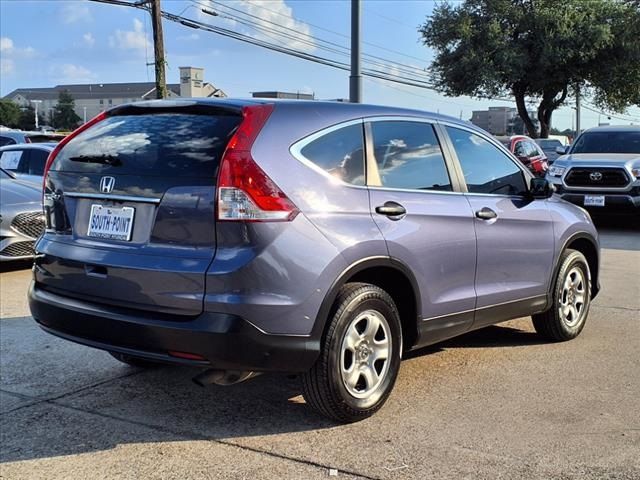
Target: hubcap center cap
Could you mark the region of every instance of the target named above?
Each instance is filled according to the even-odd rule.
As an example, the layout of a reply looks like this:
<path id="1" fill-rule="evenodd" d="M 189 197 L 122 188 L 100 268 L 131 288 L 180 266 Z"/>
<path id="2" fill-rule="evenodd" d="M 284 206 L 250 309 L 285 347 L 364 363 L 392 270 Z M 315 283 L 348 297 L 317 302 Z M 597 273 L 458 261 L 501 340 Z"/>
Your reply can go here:
<path id="1" fill-rule="evenodd" d="M 356 351 L 357 357 L 360 362 L 366 362 L 368 359 L 372 351 L 368 346 L 366 343 L 362 343 L 357 347 Z"/>

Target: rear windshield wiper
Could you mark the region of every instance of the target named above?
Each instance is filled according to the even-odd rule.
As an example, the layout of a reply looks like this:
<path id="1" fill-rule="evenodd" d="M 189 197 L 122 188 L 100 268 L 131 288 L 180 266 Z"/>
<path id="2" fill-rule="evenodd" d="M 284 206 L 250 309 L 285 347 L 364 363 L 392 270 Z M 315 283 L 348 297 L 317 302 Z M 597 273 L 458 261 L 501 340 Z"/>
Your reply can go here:
<path id="1" fill-rule="evenodd" d="M 118 166 L 122 165 L 122 161 L 116 156 L 112 155 L 103 154 L 101 155 L 82 155 L 70 157 L 69 156 L 69 160 L 73 161 L 89 163 L 95 163 L 106 164 L 112 166 Z"/>

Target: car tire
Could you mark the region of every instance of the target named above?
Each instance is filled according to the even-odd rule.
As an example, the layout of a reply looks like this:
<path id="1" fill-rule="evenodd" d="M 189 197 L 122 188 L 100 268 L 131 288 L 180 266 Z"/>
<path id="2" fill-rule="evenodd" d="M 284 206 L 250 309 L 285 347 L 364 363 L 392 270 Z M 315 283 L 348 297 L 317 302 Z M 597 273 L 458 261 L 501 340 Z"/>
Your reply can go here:
<path id="1" fill-rule="evenodd" d="M 312 368 L 302 376 L 303 395 L 308 404 L 318 412 L 331 419 L 345 423 L 355 422 L 371 416 L 383 406 L 394 386 L 400 365 L 402 348 L 402 334 L 400 318 L 395 303 L 388 293 L 376 286 L 364 283 L 348 283 L 340 290 L 331 313 L 321 345 L 320 355 Z"/>
<path id="2" fill-rule="evenodd" d="M 591 277 L 588 262 L 581 252 L 575 250 L 567 249 L 561 256 L 559 261 L 560 267 L 554 282 L 553 301 L 551 308 L 544 312 L 531 316 L 536 332 L 549 340 L 557 342 L 570 340 L 578 336 L 584 327 L 589 313 L 591 294 Z"/>
<path id="3" fill-rule="evenodd" d="M 110 351 L 109 353 L 112 357 L 121 362 L 133 367 L 142 368 L 155 368 L 159 366 L 159 363 L 147 360 L 142 358 L 129 355 L 123 353 Z"/>

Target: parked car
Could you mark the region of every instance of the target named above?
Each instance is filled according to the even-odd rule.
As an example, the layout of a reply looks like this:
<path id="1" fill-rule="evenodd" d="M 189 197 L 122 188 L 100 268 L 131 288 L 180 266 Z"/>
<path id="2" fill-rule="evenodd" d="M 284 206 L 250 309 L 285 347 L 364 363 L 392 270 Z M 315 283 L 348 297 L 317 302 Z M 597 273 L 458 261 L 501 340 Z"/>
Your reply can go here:
<path id="1" fill-rule="evenodd" d="M 558 151 L 561 147 L 564 152 L 566 145 L 562 143 L 559 139 L 549 138 L 543 139 L 539 138 L 534 140 L 542 150 L 547 158 L 548 164 L 552 164 L 560 155 Z"/>
<path id="2" fill-rule="evenodd" d="M 0 132 L 0 147 L 8 145 L 31 143 L 47 143 L 58 142 L 66 136 L 63 134 L 41 131 L 4 130 L 3 128 Z"/>
<path id="3" fill-rule="evenodd" d="M 0 204 L 0 262 L 29 259 L 33 256 L 35 239 L 41 235 L 44 230 L 44 218 L 41 201 L 42 197 L 42 191 L 40 187 L 18 180 L 12 175 L 0 168 L 0 196 L 2 200 Z"/>
<path id="4" fill-rule="evenodd" d="M 548 164 L 547 157 L 542 149 L 529 137 L 522 135 L 515 135 L 510 137 L 502 136 L 496 137 L 507 149 L 517 157 L 519 161 L 523 163 L 535 176 L 544 176 L 548 168 Z"/>
<path id="5" fill-rule="evenodd" d="M 585 130 L 566 151 L 566 155 L 560 156 L 548 171 L 547 178 L 555 187 L 562 198 L 597 213 L 615 213 L 640 215 L 640 126 L 603 126 Z M 564 154 L 566 149 L 558 147 L 558 154 Z"/>
<path id="6" fill-rule="evenodd" d="M 56 144 L 46 143 L 40 143 L 36 144 L 18 144 L 4 147 L 0 147 L 0 167 L 9 172 L 13 173 L 15 177 L 25 181 L 29 181 L 38 184 L 38 187 L 42 185 L 44 169 L 48 155 L 52 152 Z"/>
<path id="7" fill-rule="evenodd" d="M 403 353 L 512 318 L 531 315 L 537 332 L 555 342 L 576 337 L 585 325 L 591 299 L 598 293 L 599 249 L 596 231 L 586 211 L 553 196 L 546 179 L 536 178 L 490 135 L 466 122 L 435 114 L 396 108 L 326 102 L 191 99 L 143 102 L 115 107 L 80 128 L 57 146 L 45 171 L 46 232 L 38 242 L 29 300 L 32 315 L 44 330 L 60 337 L 107 351 L 122 362 L 142 366 L 164 361 L 207 369 L 194 379 L 198 383 L 230 384 L 249 378 L 255 372 L 299 372 L 306 401 L 322 414 L 348 423 L 370 416 L 382 406 L 392 390 Z"/>

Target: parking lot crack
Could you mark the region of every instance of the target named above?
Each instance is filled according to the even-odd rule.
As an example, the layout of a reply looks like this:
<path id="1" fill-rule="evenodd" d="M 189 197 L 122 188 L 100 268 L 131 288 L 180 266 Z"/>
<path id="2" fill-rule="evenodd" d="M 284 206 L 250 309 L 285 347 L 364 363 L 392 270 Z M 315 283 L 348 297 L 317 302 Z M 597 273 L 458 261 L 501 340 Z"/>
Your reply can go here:
<path id="1" fill-rule="evenodd" d="M 302 459 L 287 455 L 240 444 L 230 441 L 212 438 L 199 433 L 186 430 L 175 430 L 163 426 L 151 424 L 96 411 L 89 409 L 80 408 L 63 403 L 57 402 L 62 396 L 52 399 L 47 399 L 39 403 L 48 403 L 57 407 L 96 416 L 107 419 L 121 422 L 127 424 L 149 429 L 183 438 L 186 440 L 196 440 L 212 442 L 218 444 L 272 457 L 277 459 L 284 460 L 328 471 L 337 468 L 340 474 L 347 475 L 365 480 L 381 480 L 381 478 L 367 475 L 332 465 L 328 465 L 310 460 Z"/>
<path id="2" fill-rule="evenodd" d="M 4 412 L 0 413 L 0 416 L 5 415 L 37 405 L 47 402 L 51 402 L 60 399 L 79 393 L 83 391 L 97 387 L 122 379 L 137 375 L 144 372 L 144 370 L 139 370 L 98 382 L 83 386 L 74 390 L 65 392 L 52 397 L 48 397 L 44 398 L 31 396 L 3 390 L 2 391 L 6 393 L 22 397 L 26 400 L 34 400 L 33 402 L 13 408 Z"/>

